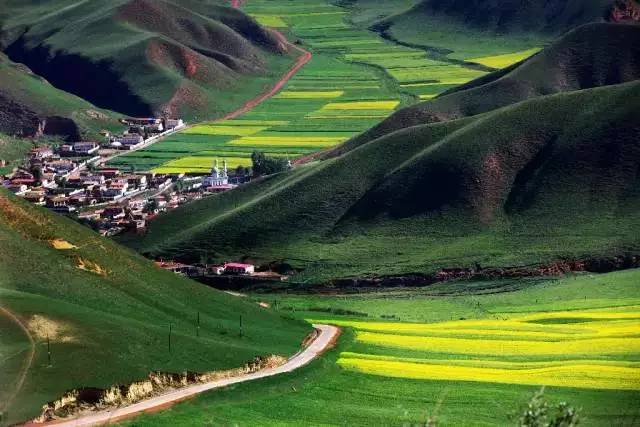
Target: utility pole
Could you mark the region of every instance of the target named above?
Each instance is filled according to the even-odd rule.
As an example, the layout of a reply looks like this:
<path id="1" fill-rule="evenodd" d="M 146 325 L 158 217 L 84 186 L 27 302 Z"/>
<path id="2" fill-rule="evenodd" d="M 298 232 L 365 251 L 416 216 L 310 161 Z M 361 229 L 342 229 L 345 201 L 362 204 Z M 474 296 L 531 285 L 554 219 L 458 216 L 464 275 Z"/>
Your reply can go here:
<path id="1" fill-rule="evenodd" d="M 51 357 L 50 340 L 48 333 L 47 335 L 47 350 L 48 362 L 48 366 L 51 366 Z"/>
<path id="2" fill-rule="evenodd" d="M 240 315 L 239 320 L 239 328 L 240 336 L 242 339 L 243 335 L 243 328 L 242 315 Z"/>
<path id="3" fill-rule="evenodd" d="M 197 337 L 199 337 L 200 325 L 200 314 L 198 310 L 197 315 L 197 325 L 196 329 Z"/>

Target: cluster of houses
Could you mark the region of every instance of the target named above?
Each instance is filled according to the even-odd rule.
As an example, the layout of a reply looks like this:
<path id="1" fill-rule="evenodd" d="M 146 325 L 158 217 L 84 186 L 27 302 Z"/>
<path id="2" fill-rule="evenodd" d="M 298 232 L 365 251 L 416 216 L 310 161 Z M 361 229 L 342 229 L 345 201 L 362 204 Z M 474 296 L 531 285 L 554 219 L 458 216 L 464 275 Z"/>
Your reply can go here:
<path id="1" fill-rule="evenodd" d="M 146 145 L 154 142 L 158 139 L 168 134 L 179 130 L 185 126 L 183 120 L 179 119 L 149 118 L 128 118 L 120 120 L 124 125 L 128 126 L 128 130 L 121 135 L 109 137 L 108 147 L 113 149 L 130 151 L 139 149 Z"/>
<path id="2" fill-rule="evenodd" d="M 128 230 L 140 231 L 145 229 L 147 222 L 159 214 L 206 195 L 228 191 L 249 180 L 249 176 L 230 176 L 225 160 L 221 169 L 216 159 L 208 176 L 187 176 L 180 174 L 129 173 L 117 168 L 101 166 L 114 156 L 114 150 L 135 150 L 153 142 L 158 138 L 184 127 L 184 123 L 181 119 L 129 118 L 120 121 L 129 128 L 121 136 L 108 136 L 102 144 L 95 142 L 79 142 L 64 144 L 57 147 L 42 146 L 32 149 L 22 167 L 0 178 L 2 185 L 15 194 L 58 213 L 70 215 L 104 235 L 112 236 Z"/>
<path id="3" fill-rule="evenodd" d="M 192 265 L 171 261 L 156 261 L 156 265 L 160 268 L 170 271 L 174 273 L 190 277 L 216 276 L 227 275 L 233 275 L 250 276 L 255 274 L 255 266 L 251 264 L 241 263 L 225 263 L 221 265 Z"/>

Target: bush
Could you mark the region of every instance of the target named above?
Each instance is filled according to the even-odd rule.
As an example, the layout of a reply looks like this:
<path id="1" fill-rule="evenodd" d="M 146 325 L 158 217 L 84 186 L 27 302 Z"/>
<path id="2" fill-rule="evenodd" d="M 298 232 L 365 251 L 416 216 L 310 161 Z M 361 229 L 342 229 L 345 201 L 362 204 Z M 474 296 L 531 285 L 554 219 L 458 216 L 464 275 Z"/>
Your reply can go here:
<path id="1" fill-rule="evenodd" d="M 521 427 L 576 427 L 579 423 L 578 411 L 564 402 L 559 403 L 555 409 L 550 406 L 544 397 L 544 386 L 539 391 L 535 393 L 520 417 L 518 425 Z"/>
<path id="2" fill-rule="evenodd" d="M 286 158 L 276 157 L 267 157 L 263 152 L 255 151 L 252 154 L 252 169 L 255 176 L 269 175 L 284 171 L 289 169 L 289 163 Z"/>

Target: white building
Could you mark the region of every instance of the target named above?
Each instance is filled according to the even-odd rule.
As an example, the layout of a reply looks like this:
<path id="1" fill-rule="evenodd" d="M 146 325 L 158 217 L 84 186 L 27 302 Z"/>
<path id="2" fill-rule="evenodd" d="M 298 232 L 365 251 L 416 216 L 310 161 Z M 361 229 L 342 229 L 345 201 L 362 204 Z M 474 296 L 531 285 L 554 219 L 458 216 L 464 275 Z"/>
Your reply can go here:
<path id="1" fill-rule="evenodd" d="M 184 123 L 182 119 L 167 119 L 166 122 L 166 129 L 168 130 L 176 128 L 184 127 Z"/>
<path id="2" fill-rule="evenodd" d="M 217 187 L 226 186 L 229 184 L 228 180 L 228 176 L 227 163 L 225 159 L 223 162 L 223 169 L 224 170 L 220 171 L 218 165 L 218 160 L 216 159 L 210 175 L 204 178 L 203 185 L 205 188 L 212 187 Z"/>

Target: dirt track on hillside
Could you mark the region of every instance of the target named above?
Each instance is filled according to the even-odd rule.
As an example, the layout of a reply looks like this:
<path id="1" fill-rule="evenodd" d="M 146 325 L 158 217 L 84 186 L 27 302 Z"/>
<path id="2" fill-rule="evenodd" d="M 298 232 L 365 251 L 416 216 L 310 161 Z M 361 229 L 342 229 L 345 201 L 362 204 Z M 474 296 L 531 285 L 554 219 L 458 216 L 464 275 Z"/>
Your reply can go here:
<path id="1" fill-rule="evenodd" d="M 235 384 L 274 376 L 293 371 L 308 364 L 333 346 L 339 336 L 340 328 L 328 325 L 314 325 L 319 334 L 306 348 L 289 359 L 284 365 L 236 377 L 223 379 L 181 388 L 162 395 L 133 404 L 125 407 L 89 414 L 72 419 L 41 424 L 29 424 L 33 426 L 38 425 L 62 427 L 73 427 L 103 425 L 136 416 L 142 413 L 148 413 L 167 408 L 176 403 L 192 397 L 201 393 Z"/>
<path id="2" fill-rule="evenodd" d="M 288 51 L 294 50 L 300 53 L 295 63 L 275 85 L 268 91 L 252 99 L 246 103 L 240 108 L 229 113 L 216 121 L 222 121 L 236 118 L 248 112 L 266 100 L 276 95 L 297 72 L 313 58 L 313 55 L 308 51 L 298 46 L 291 42 L 280 32 L 274 29 L 269 29 L 278 40 L 280 45 Z M 240 0 L 231 0 L 231 6 L 237 9 L 241 7 L 244 2 Z"/>

